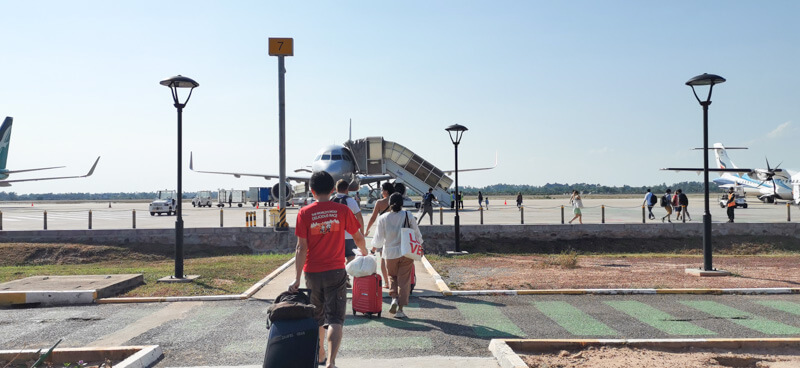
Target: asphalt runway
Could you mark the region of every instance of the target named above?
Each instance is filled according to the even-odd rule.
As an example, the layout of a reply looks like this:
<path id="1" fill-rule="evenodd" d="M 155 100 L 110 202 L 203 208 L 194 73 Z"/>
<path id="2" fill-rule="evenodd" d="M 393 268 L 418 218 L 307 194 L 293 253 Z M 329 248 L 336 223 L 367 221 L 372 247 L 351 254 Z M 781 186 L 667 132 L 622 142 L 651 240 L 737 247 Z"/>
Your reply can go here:
<path id="1" fill-rule="evenodd" d="M 148 211 L 149 202 L 111 202 L 58 203 L 54 202 L 4 202 L 0 204 L 2 230 L 43 230 L 46 211 L 48 230 L 67 230 L 88 229 L 90 210 L 92 219 L 92 229 L 132 229 L 135 217 L 135 227 L 144 229 L 161 228 L 174 228 L 176 216 L 151 216 Z M 562 220 L 562 205 L 565 223 L 573 217 L 572 210 L 566 198 L 524 200 L 522 212 L 517 208 L 512 198 L 504 199 L 499 196 L 496 200 L 491 197 L 489 207 L 481 212 L 475 199 L 465 200 L 465 208 L 459 211 L 460 223 L 466 225 L 480 224 L 482 216 L 484 224 L 552 224 L 559 224 Z M 256 211 L 257 226 L 264 226 L 265 209 L 252 207 L 194 208 L 188 200 L 183 205 L 183 219 L 185 228 L 246 227 L 246 212 Z M 585 207 L 583 211 L 583 223 L 642 223 L 642 198 L 593 198 L 587 195 L 583 200 Z M 747 209 L 736 208 L 736 222 L 747 223 L 785 222 L 790 218 L 800 219 L 800 208 L 783 203 L 767 205 L 751 198 Z M 453 225 L 455 210 L 434 207 L 433 225 Z M 690 196 L 689 214 L 692 222 L 702 222 L 702 196 Z M 713 222 L 727 222 L 726 210 L 716 202 L 718 196 L 713 194 L 710 208 Z M 299 207 L 287 207 L 287 220 L 292 227 L 295 223 Z M 647 223 L 659 223 L 666 210 L 657 206 L 652 209 L 657 218 Z M 371 209 L 363 209 L 366 224 L 371 214 Z M 266 225 L 271 227 L 268 212 Z M 426 216 L 423 225 L 431 223 Z M 418 215 L 417 210 L 409 209 Z M 674 213 L 671 220 L 676 221 Z"/>

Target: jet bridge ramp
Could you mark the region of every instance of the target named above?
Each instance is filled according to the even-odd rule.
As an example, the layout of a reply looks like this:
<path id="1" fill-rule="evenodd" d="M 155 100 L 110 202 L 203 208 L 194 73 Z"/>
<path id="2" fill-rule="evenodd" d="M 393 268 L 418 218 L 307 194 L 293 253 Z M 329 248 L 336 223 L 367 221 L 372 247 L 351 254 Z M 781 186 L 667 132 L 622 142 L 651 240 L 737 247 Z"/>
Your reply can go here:
<path id="1" fill-rule="evenodd" d="M 416 192 L 423 194 L 427 192 L 429 188 L 433 188 L 433 193 L 442 206 L 449 207 L 451 202 L 451 195 L 447 191 L 452 184 L 453 180 L 446 176 L 442 171 L 407 148 L 397 143 L 385 140 L 381 137 L 368 137 L 368 138 L 351 141 L 346 144 L 353 154 L 360 174 L 369 175 L 378 175 L 389 174 Z"/>

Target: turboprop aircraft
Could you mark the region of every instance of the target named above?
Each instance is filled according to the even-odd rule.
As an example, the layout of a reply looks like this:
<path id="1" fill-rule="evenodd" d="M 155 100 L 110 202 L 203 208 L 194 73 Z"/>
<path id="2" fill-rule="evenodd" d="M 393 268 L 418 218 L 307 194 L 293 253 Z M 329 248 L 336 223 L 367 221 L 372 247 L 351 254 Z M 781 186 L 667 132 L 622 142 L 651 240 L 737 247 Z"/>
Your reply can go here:
<path id="1" fill-rule="evenodd" d="M 766 203 L 773 203 L 777 200 L 792 200 L 796 203 L 800 203 L 799 193 L 793 193 L 793 187 L 800 187 L 800 177 L 796 174 L 792 175 L 779 168 L 780 164 L 773 168 L 766 159 L 767 168 L 739 168 L 731 161 L 727 154 L 726 149 L 747 149 L 743 147 L 726 147 L 720 143 L 715 143 L 712 148 L 715 153 L 717 168 L 709 168 L 709 172 L 720 172 L 720 177 L 711 180 L 722 188 L 739 187 L 756 190 L 760 193 L 758 199 Z M 663 170 L 702 172 L 704 169 L 690 168 L 667 168 Z"/>
<path id="2" fill-rule="evenodd" d="M 10 138 L 13 119 L 12 117 L 6 117 L 0 128 L 0 187 L 7 187 L 16 182 L 35 181 L 77 178 L 81 178 L 91 176 L 100 158 L 98 157 L 88 173 L 84 175 L 74 176 L 47 177 L 7 180 L 11 174 L 26 172 L 63 168 L 64 166 L 51 167 L 28 169 L 14 170 L 10 170 L 6 168 L 9 149 Z"/>

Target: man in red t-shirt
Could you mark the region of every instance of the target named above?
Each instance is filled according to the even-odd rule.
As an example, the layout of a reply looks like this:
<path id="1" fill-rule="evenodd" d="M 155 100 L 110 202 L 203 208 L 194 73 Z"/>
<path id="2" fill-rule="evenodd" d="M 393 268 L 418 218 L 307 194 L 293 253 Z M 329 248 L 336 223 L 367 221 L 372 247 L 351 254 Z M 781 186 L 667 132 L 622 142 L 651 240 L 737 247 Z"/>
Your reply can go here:
<path id="1" fill-rule="evenodd" d="M 311 301 L 315 308 L 315 318 L 319 326 L 320 347 L 319 358 L 325 357 L 325 326 L 327 326 L 327 340 L 328 344 L 327 367 L 335 367 L 335 359 L 342 340 L 342 328 L 346 312 L 347 293 L 346 284 L 348 277 L 345 270 L 345 232 L 350 233 L 363 256 L 367 254 L 364 235 L 359 231 L 361 226 L 348 206 L 330 201 L 330 196 L 334 188 L 334 180 L 326 171 L 313 173 L 310 179 L 310 187 L 316 202 L 301 209 L 298 213 L 295 234 L 298 240 L 296 248 L 295 266 L 296 278 L 289 287 L 289 291 L 296 292 L 299 287 L 302 271 L 306 273 L 306 285 L 311 291 Z"/>

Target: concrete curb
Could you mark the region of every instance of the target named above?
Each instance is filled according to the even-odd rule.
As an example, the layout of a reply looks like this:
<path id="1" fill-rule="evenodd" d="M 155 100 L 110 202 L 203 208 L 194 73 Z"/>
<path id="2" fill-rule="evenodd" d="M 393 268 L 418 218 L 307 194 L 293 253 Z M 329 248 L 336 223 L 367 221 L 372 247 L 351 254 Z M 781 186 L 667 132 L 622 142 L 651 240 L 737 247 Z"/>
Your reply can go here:
<path id="1" fill-rule="evenodd" d="M 800 347 L 800 338 L 690 338 L 686 339 L 493 339 L 492 343 L 497 340 L 496 344 L 504 343 L 512 350 L 521 350 L 533 352 L 550 352 L 558 350 L 581 348 L 592 346 L 622 346 L 642 348 L 676 349 L 687 348 L 714 348 L 731 349 L 754 348 L 762 349 L 784 347 Z"/>
<path id="2" fill-rule="evenodd" d="M 543 339 L 491 339 L 489 349 L 493 354 L 502 368 L 524 368 L 528 367 L 516 352 L 520 350 L 530 352 L 548 353 L 571 349 L 580 349 L 590 346 L 621 346 L 641 348 L 676 349 L 688 348 L 701 349 L 705 348 L 736 349 L 750 348 L 763 349 L 789 347 L 800 348 L 800 338 L 750 338 L 732 339 L 726 338 L 708 339 L 699 338 L 695 339 L 555 339 L 551 340 Z"/>
<path id="3" fill-rule="evenodd" d="M 97 294 L 96 290 L 83 290 L 81 291 L 0 291 L 0 306 L 20 304 L 31 304 L 36 303 L 47 306 L 56 305 L 64 305 L 91 304 L 97 298 Z"/>
<path id="4" fill-rule="evenodd" d="M 142 303 L 165 302 L 205 301 L 243 300 L 249 298 L 262 288 L 273 279 L 289 267 L 294 264 L 295 259 L 294 257 L 279 267 L 267 276 L 252 286 L 247 290 L 241 294 L 235 295 L 193 296 L 195 297 L 139 297 L 117 298 L 105 298 L 96 300 L 97 304 L 125 303 Z"/>
<path id="5" fill-rule="evenodd" d="M 99 360 L 101 361 L 107 357 L 114 360 L 124 357 L 126 357 L 114 366 L 116 368 L 145 368 L 153 365 L 163 354 L 161 347 L 158 345 L 147 345 L 143 346 L 132 346 L 97 348 L 58 348 L 53 351 L 52 359 L 57 363 L 67 362 L 74 363 L 80 360 L 91 361 Z M 39 349 L 26 349 L 24 350 L 0 350 L 0 357 L 9 356 L 23 361 L 35 356 Z M 59 366 L 62 364 L 54 364 L 54 366 Z"/>
<path id="6" fill-rule="evenodd" d="M 506 340 L 500 339 L 491 339 L 488 349 L 490 350 L 497 360 L 499 365 L 503 368 L 528 368 L 528 366 L 510 346 L 506 342 Z"/>
<path id="7" fill-rule="evenodd" d="M 433 278 L 437 286 L 444 296 L 446 292 L 450 292 L 449 288 L 442 278 L 423 254 L 421 261 L 426 269 Z"/>
<path id="8" fill-rule="evenodd" d="M 790 294 L 800 294 L 800 288 L 734 288 L 716 289 L 710 288 L 708 289 L 550 289 L 528 290 L 460 290 L 454 291 L 446 290 L 442 290 L 443 296 L 469 296 L 492 295 L 645 295 L 668 294 L 723 295 L 767 295 Z"/>

